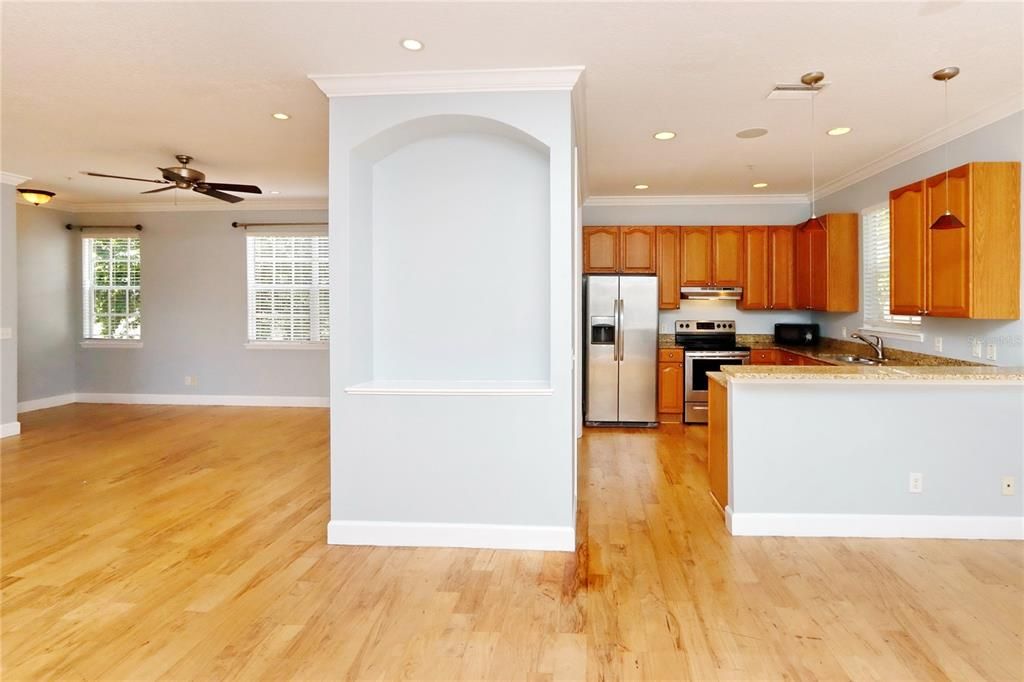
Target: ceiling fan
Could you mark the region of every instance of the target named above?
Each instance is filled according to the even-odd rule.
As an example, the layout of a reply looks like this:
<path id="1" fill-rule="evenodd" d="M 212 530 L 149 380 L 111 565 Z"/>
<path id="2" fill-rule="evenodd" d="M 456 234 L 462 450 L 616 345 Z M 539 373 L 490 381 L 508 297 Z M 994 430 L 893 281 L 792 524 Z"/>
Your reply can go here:
<path id="1" fill-rule="evenodd" d="M 84 175 L 155 183 L 169 186 L 143 192 L 141 194 L 156 193 L 173 189 L 189 189 L 200 194 L 231 203 L 242 202 L 243 198 L 228 194 L 224 190 L 243 193 L 262 194 L 261 190 L 258 186 L 239 184 L 206 182 L 204 173 L 187 166 L 194 158 L 187 155 L 176 155 L 176 159 L 181 165 L 177 167 L 157 168 L 161 171 L 163 179 L 155 180 L 130 177 L 83 171 Z"/>

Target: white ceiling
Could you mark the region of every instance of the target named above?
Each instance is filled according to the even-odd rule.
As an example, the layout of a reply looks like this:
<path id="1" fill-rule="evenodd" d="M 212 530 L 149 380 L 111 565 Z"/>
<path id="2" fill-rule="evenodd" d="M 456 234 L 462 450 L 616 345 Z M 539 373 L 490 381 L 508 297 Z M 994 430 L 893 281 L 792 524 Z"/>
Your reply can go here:
<path id="1" fill-rule="evenodd" d="M 585 65 L 587 175 L 590 195 L 631 195 L 634 183 L 648 183 L 652 195 L 751 194 L 754 179 L 771 183 L 765 193 L 803 193 L 809 189 L 809 103 L 768 101 L 764 97 L 776 82 L 792 82 L 808 70 L 823 70 L 831 84 L 817 99 L 816 144 L 819 186 L 844 176 L 943 127 L 942 87 L 929 77 L 939 67 L 959 64 L 963 73 L 951 83 L 950 118 L 955 121 L 1018 108 L 1024 87 L 1022 3 L 931 2 L 845 3 L 594 3 L 572 2 L 502 3 L 82 3 L 2 2 L 2 171 L 32 177 L 31 185 L 54 190 L 65 202 L 168 202 L 168 192 L 141 198 L 142 183 L 84 177 L 78 170 L 156 178 L 155 165 L 172 165 L 174 153 L 190 153 L 211 181 L 253 183 L 281 194 L 263 199 L 296 202 L 327 197 L 327 101 L 306 74 L 347 73 Z M 734 133 L 753 126 L 770 130 L 766 137 L 739 141 Z M 399 39 L 412 36 L 427 45 L 419 54 L 399 48 Z M 650 134 L 665 128 L 680 133 L 674 141 L 657 143 Z M 832 139 L 824 131 L 838 125 L 852 126 L 853 134 Z M 214 204 L 212 200 L 176 191 L 176 200 Z M 278 123 L 269 114 L 286 111 L 292 120 Z"/>

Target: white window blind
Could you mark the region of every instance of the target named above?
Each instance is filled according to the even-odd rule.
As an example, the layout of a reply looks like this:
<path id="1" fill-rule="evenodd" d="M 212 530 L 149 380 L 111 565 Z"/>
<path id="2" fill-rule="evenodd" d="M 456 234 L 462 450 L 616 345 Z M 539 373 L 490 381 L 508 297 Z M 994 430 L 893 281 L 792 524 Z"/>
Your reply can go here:
<path id="1" fill-rule="evenodd" d="M 139 237 L 101 237 L 97 238 L 82 238 L 83 267 L 83 338 L 88 339 L 141 340 L 141 246 Z"/>
<path id="2" fill-rule="evenodd" d="M 248 338 L 250 342 L 323 343 L 329 339 L 329 266 L 328 239 L 326 235 L 280 235 L 255 233 L 247 235 L 248 289 Z"/>
<path id="3" fill-rule="evenodd" d="M 863 274 L 863 295 L 864 327 L 878 330 L 909 331 L 915 325 L 920 325 L 921 320 L 920 316 L 894 315 L 890 313 L 890 230 L 888 205 L 882 205 L 865 210 L 862 215 L 862 227 L 864 243 Z"/>

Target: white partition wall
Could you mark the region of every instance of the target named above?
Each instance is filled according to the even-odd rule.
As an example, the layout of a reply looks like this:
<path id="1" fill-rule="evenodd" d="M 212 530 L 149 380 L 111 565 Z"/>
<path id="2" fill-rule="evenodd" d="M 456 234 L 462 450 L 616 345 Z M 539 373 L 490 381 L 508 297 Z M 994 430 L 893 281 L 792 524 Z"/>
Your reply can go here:
<path id="1" fill-rule="evenodd" d="M 491 547 L 574 550 L 573 290 L 574 286 L 573 91 L 580 69 L 544 70 L 313 78 L 331 99 L 330 198 L 331 282 L 331 516 L 327 540 L 337 544 Z"/>

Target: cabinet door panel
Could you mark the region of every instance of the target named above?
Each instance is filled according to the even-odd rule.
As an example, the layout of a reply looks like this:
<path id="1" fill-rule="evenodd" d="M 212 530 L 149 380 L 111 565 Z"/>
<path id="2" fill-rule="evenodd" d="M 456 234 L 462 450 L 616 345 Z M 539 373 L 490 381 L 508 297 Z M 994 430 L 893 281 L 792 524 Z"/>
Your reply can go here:
<path id="1" fill-rule="evenodd" d="M 584 241 L 583 245 L 584 273 L 615 273 L 619 271 L 619 259 L 620 255 L 618 227 L 585 227 L 583 231 Z"/>
<path id="2" fill-rule="evenodd" d="M 792 228 L 781 226 L 771 226 L 769 230 L 769 265 L 770 281 L 768 295 L 768 308 L 773 309 L 791 309 L 796 307 L 794 261 L 795 255 L 794 232 Z"/>
<path id="3" fill-rule="evenodd" d="M 712 282 L 718 286 L 741 286 L 743 281 L 743 262 L 744 258 L 743 241 L 743 227 L 714 227 L 712 231 L 712 257 L 713 261 L 712 272 Z"/>
<path id="4" fill-rule="evenodd" d="M 739 309 L 754 310 L 763 310 L 769 308 L 770 268 L 769 245 L 769 229 L 765 227 L 746 227 L 744 231 L 744 245 L 745 259 L 743 285 L 743 296 L 738 305 Z"/>
<path id="5" fill-rule="evenodd" d="M 825 230 L 817 229 L 808 229 L 810 263 L 810 309 L 823 311 L 828 309 L 828 268 L 829 264 L 828 245 L 828 237 Z"/>
<path id="6" fill-rule="evenodd" d="M 662 413 L 683 413 L 683 371 L 681 363 L 658 363 L 658 405 L 657 412 Z"/>
<path id="7" fill-rule="evenodd" d="M 966 226 L 956 229 L 926 230 L 926 309 L 931 316 L 966 317 L 970 314 L 969 304 L 971 271 L 969 196 L 969 166 L 965 166 L 949 171 L 948 207 Z M 947 206 L 946 175 L 942 174 L 928 179 L 926 183 L 926 221 L 929 226 L 945 212 Z"/>
<path id="8" fill-rule="evenodd" d="M 701 286 L 710 285 L 712 281 L 712 231 L 710 227 L 682 227 L 680 233 L 681 258 L 680 279 L 682 286 Z"/>
<path id="9" fill-rule="evenodd" d="M 923 181 L 890 192 L 890 309 L 893 314 L 910 315 L 919 315 L 925 307 L 925 243 L 926 239 L 925 188 Z"/>
<path id="10" fill-rule="evenodd" d="M 679 228 L 674 226 L 659 226 L 656 230 L 657 271 L 659 290 L 659 309 L 678 309 L 680 304 L 679 239 Z"/>
<path id="11" fill-rule="evenodd" d="M 620 237 L 621 251 L 620 264 L 621 272 L 628 273 L 656 273 L 656 229 L 651 226 L 629 226 L 620 228 Z"/>
<path id="12" fill-rule="evenodd" d="M 812 277 L 811 266 L 811 241 L 809 231 L 798 228 L 794 228 L 795 251 L 794 288 L 795 301 L 797 309 L 811 309 L 811 281 Z"/>

